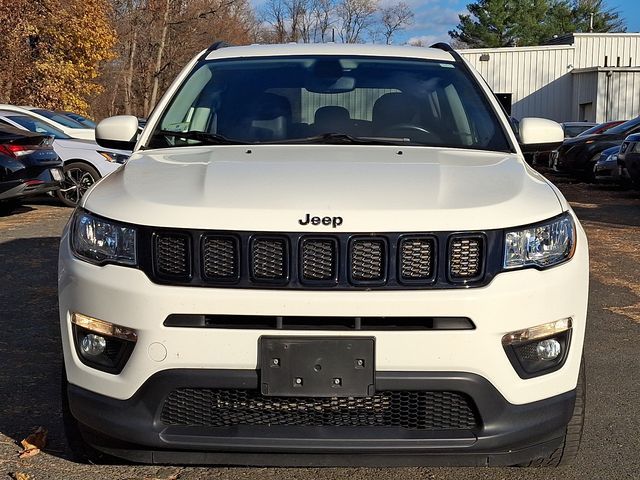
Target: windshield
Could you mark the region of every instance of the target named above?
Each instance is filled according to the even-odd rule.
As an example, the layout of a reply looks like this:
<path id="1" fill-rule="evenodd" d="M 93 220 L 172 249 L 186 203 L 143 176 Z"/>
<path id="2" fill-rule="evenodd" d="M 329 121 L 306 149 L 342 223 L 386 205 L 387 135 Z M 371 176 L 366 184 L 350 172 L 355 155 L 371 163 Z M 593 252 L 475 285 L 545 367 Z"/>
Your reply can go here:
<path id="1" fill-rule="evenodd" d="M 607 134 L 626 134 L 630 131 L 637 127 L 640 127 L 640 116 L 633 119 L 627 121 L 607 130 Z"/>
<path id="2" fill-rule="evenodd" d="M 8 119 L 22 126 L 32 132 L 41 133 L 52 136 L 56 139 L 69 139 L 69 136 L 45 123 L 40 120 L 30 117 L 19 115 L 7 116 Z"/>
<path id="3" fill-rule="evenodd" d="M 505 132 L 478 86 L 458 64 L 439 61 L 354 57 L 316 56 L 312 57 L 278 57 L 209 61 L 203 63 L 191 73 L 162 115 L 148 144 L 152 148 L 202 144 L 241 143 L 345 143 L 443 146 L 500 151 L 512 151 Z"/>
<path id="4" fill-rule="evenodd" d="M 36 113 L 57 123 L 70 128 L 79 129 L 83 129 L 87 127 L 78 122 L 64 115 L 53 112 L 49 110 L 41 109 L 34 109 L 33 112 Z"/>
<path id="5" fill-rule="evenodd" d="M 95 129 L 97 125 L 96 123 L 89 119 L 78 114 L 76 114 L 72 112 L 62 112 L 61 114 L 72 119 L 73 120 L 83 125 L 88 128 Z"/>

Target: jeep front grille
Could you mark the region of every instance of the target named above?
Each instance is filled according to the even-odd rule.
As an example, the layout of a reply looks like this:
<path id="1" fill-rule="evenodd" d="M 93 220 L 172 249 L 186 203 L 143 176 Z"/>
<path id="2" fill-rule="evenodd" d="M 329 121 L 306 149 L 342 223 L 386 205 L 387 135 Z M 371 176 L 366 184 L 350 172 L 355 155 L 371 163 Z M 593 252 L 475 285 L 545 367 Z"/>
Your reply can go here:
<path id="1" fill-rule="evenodd" d="M 471 430 L 480 426 L 473 401 L 463 393 L 444 391 L 383 391 L 367 398 L 332 398 L 264 397 L 257 390 L 194 388 L 181 388 L 170 393 L 162 408 L 161 420 L 164 425 L 219 427 L 252 426 L 374 427 L 392 427 L 420 431 Z"/>
<path id="2" fill-rule="evenodd" d="M 401 234 L 389 233 L 373 235 L 351 234 L 318 235 L 298 233 L 271 233 L 192 231 L 156 231 L 147 227 L 140 227 L 141 236 L 138 240 L 140 267 L 155 282 L 199 286 L 211 286 L 245 288 L 350 289 L 453 288 L 464 286 L 478 286 L 486 284 L 501 267 L 501 231 L 484 232 L 480 234 L 462 234 L 442 232 Z"/>

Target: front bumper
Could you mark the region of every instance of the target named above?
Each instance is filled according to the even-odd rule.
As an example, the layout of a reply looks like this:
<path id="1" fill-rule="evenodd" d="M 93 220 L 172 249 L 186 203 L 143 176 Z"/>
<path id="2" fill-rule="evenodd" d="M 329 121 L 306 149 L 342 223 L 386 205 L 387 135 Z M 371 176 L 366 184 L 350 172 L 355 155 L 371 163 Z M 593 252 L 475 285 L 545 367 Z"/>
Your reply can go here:
<path id="1" fill-rule="evenodd" d="M 478 428 L 466 430 L 444 430 L 421 431 L 387 427 L 249 426 L 218 427 L 194 426 L 168 426 L 162 423 L 161 412 L 165 400 L 172 390 L 180 387 L 224 389 L 258 389 L 258 373 L 254 370 L 211 370 L 186 369 L 164 371 L 154 375 L 129 400 L 116 400 L 69 384 L 68 396 L 71 413 L 79 422 L 85 439 L 100 450 L 130 460 L 148 463 L 198 463 L 288 465 L 512 465 L 548 455 L 561 444 L 574 407 L 575 390 L 543 400 L 523 405 L 511 405 L 486 379 L 470 373 L 414 372 L 379 372 L 376 377 L 377 390 L 460 391 L 473 399 L 480 421 Z"/>

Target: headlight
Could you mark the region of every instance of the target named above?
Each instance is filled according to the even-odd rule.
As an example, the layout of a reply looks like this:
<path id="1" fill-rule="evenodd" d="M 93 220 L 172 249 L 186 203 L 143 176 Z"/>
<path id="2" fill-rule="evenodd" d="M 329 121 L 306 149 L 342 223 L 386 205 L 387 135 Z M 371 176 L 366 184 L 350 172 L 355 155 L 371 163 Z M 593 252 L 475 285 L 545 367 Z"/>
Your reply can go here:
<path id="1" fill-rule="evenodd" d="M 96 151 L 103 157 L 108 161 L 114 163 L 122 164 L 126 163 L 130 156 L 130 155 L 112 152 L 104 151 Z"/>
<path id="2" fill-rule="evenodd" d="M 115 263 L 126 265 L 136 265 L 136 232 L 134 228 L 128 227 L 113 221 L 96 217 L 82 210 L 77 210 L 72 222 L 71 235 L 71 246 L 74 253 L 82 259 L 95 264 Z"/>
<path id="3" fill-rule="evenodd" d="M 506 232 L 505 236 L 504 269 L 510 269 L 529 266 L 548 267 L 561 263 L 571 258 L 575 249 L 575 224 L 570 214 L 566 213 L 561 216 L 543 223 L 533 225 Z"/>

